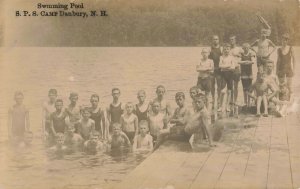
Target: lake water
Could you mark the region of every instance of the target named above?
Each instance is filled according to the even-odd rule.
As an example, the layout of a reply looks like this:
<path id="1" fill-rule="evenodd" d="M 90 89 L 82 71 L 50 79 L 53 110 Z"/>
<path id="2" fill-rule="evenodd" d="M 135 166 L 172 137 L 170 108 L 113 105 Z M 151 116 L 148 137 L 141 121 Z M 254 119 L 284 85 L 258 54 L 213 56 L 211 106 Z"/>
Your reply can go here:
<path id="1" fill-rule="evenodd" d="M 106 107 L 111 100 L 111 89 L 118 86 L 121 90 L 121 98 L 122 102 L 132 101 L 137 103 L 136 94 L 141 88 L 146 91 L 148 99 L 154 98 L 156 86 L 162 84 L 167 88 L 166 98 L 172 102 L 172 106 L 175 107 L 174 96 L 176 92 L 183 91 L 188 96 L 188 91 L 190 87 L 196 84 L 197 78 L 195 67 L 200 57 L 201 47 L 148 48 L 4 48 L 0 49 L 0 79 L 1 85 L 0 98 L 0 188 L 8 189 L 25 188 L 98 188 L 112 182 L 117 182 L 123 179 L 126 174 L 132 170 L 146 157 L 142 154 L 125 153 L 120 156 L 114 156 L 107 154 L 88 155 L 80 153 L 65 156 L 61 158 L 51 158 L 46 153 L 41 138 L 41 104 L 47 100 L 47 93 L 50 88 L 57 88 L 60 97 L 68 105 L 68 96 L 71 91 L 79 92 L 79 104 L 88 105 L 90 95 L 97 92 L 100 96 L 101 107 Z M 13 95 L 16 90 L 22 90 L 25 96 L 24 103 L 30 110 L 31 129 L 35 135 L 32 146 L 27 149 L 11 149 L 7 143 L 7 112 L 9 107 L 13 105 Z M 300 90 L 299 75 L 299 68 L 295 72 L 294 85 L 295 91 L 298 95 Z M 299 48 L 296 48 L 296 59 L 300 60 Z M 239 101 L 241 101 L 242 94 L 239 94 Z M 187 105 L 191 102 L 187 97 Z M 275 54 L 271 59 L 276 59 Z"/>

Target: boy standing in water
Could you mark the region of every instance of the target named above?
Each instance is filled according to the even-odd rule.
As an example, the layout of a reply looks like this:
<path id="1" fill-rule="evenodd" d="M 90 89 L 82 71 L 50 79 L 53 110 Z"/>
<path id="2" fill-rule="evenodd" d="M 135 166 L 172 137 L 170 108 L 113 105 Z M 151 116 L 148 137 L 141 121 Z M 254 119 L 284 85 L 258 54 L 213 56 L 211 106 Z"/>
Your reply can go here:
<path id="1" fill-rule="evenodd" d="M 83 140 L 81 136 L 79 134 L 75 133 L 75 128 L 73 127 L 68 127 L 66 132 L 65 143 L 67 146 L 74 150 L 76 150 L 80 148 L 82 146 Z"/>
<path id="2" fill-rule="evenodd" d="M 16 92 L 15 93 L 14 98 L 16 103 L 10 110 L 9 108 L 8 117 L 8 130 L 9 138 L 16 139 L 23 139 L 25 132 L 30 130 L 29 112 L 28 110 L 23 103 L 24 96 L 22 92 L 18 91 Z"/>
<path id="3" fill-rule="evenodd" d="M 109 140 L 110 146 L 111 144 L 111 149 L 118 149 L 126 147 L 130 147 L 131 145 L 130 141 L 127 136 L 121 129 L 121 125 L 119 123 L 115 123 L 112 125 L 113 131 L 113 132 L 110 139 Z"/>
<path id="4" fill-rule="evenodd" d="M 148 120 L 149 118 L 149 124 L 150 134 L 152 135 L 154 142 L 158 145 L 164 137 L 164 131 L 167 131 L 167 122 L 168 122 L 165 114 L 161 112 L 161 103 L 157 101 L 154 101 L 152 104 L 152 111 L 149 115 Z"/>
<path id="5" fill-rule="evenodd" d="M 65 122 L 66 116 L 67 118 L 67 113 L 61 109 L 63 109 L 63 102 L 61 99 L 57 99 L 55 103 L 55 105 L 56 111 L 51 114 L 50 116 L 51 134 L 52 135 L 50 139 L 55 139 L 55 136 L 59 133 L 60 133 L 64 134 L 67 126 Z"/>
<path id="6" fill-rule="evenodd" d="M 205 93 L 207 100 L 207 107 L 210 112 L 211 110 L 212 105 L 211 88 L 212 81 L 211 80 L 211 76 L 214 70 L 214 64 L 212 60 L 210 59 L 208 59 L 209 51 L 207 48 L 203 48 L 201 54 L 202 54 L 202 58 L 200 61 L 199 65 L 197 65 L 196 69 L 199 74 L 198 75 L 198 79 L 197 86 L 203 91 L 205 91 Z"/>
<path id="7" fill-rule="evenodd" d="M 276 50 L 276 46 L 271 40 L 267 39 L 268 31 L 267 29 L 262 29 L 260 39 L 258 39 L 251 44 L 251 47 L 256 46 L 257 46 L 257 53 L 256 51 L 257 58 L 257 67 L 263 66 L 264 67 L 266 66 L 266 62 L 270 57 L 271 54 Z M 271 52 L 270 51 L 270 47 L 272 47 L 273 48 Z M 256 50 L 252 49 L 253 50 L 255 51 Z"/>
<path id="8" fill-rule="evenodd" d="M 55 112 L 55 103 L 57 96 L 57 90 L 55 89 L 50 89 L 48 93 L 49 100 L 43 104 L 43 117 L 42 132 L 46 138 L 48 137 L 51 131 L 50 130 L 50 117 L 51 113 Z"/>
<path id="9" fill-rule="evenodd" d="M 138 119 L 136 115 L 134 114 L 133 113 L 133 104 L 132 102 L 128 102 L 127 104 L 126 102 L 125 108 L 126 112 L 121 116 L 121 122 L 122 130 L 128 137 L 131 142 L 133 141 L 134 135 L 135 137 L 138 133 Z"/>
<path id="10" fill-rule="evenodd" d="M 252 84 L 253 75 L 252 70 L 252 64 L 254 63 L 255 59 L 255 55 L 249 50 L 250 46 L 248 43 L 244 43 L 243 45 L 243 49 L 244 51 L 241 55 L 241 61 L 239 62 L 241 70 L 241 77 L 243 89 L 244 99 L 244 104 L 248 107 L 250 102 L 248 97 L 247 93 L 249 89 Z"/>
<path id="11" fill-rule="evenodd" d="M 121 115 L 123 114 L 124 110 L 122 104 L 119 99 L 121 93 L 119 88 L 114 88 L 113 87 L 112 92 L 113 101 L 107 109 L 107 115 L 110 126 L 109 131 L 112 132 L 112 125 L 115 123 L 120 123 L 121 119 Z"/>
<path id="12" fill-rule="evenodd" d="M 100 138 L 106 140 L 108 137 L 108 130 L 107 126 L 106 121 L 105 111 L 102 110 L 99 105 L 99 96 L 96 94 L 92 94 L 90 100 L 91 106 L 89 109 L 91 115 L 90 117 L 95 123 L 95 130 L 99 132 L 100 134 Z"/>
<path id="13" fill-rule="evenodd" d="M 93 132 L 89 140 L 87 140 L 84 144 L 84 148 L 87 152 L 91 153 L 95 153 L 99 151 L 101 151 L 105 149 L 104 146 L 104 144 L 99 140 L 100 134 L 98 131 L 94 131 L 96 132 Z"/>
<path id="14" fill-rule="evenodd" d="M 78 128 L 78 132 L 82 137 L 84 140 L 88 140 L 92 134 L 95 130 L 95 124 L 94 120 L 90 119 L 90 115 L 91 115 L 88 108 L 87 107 L 82 110 L 82 118 L 79 123 Z"/>
<path id="15" fill-rule="evenodd" d="M 157 96 L 151 103 L 152 106 L 154 101 L 161 103 L 160 104 L 160 110 L 163 114 L 167 116 L 167 117 L 171 115 L 171 108 L 170 104 L 166 101 L 164 97 L 165 93 L 165 91 L 166 91 L 164 86 L 161 85 L 157 86 L 156 91 Z M 152 109 L 153 111 L 153 108 Z"/>
<path id="16" fill-rule="evenodd" d="M 170 134 L 171 136 L 175 136 L 175 138 L 180 137 L 181 137 L 185 138 L 186 136 L 184 129 L 187 123 L 190 113 L 188 109 L 186 107 L 184 102 L 185 100 L 185 96 L 183 92 L 177 92 L 175 96 L 175 100 L 178 106 L 175 111 L 170 121 L 171 124 L 174 124 L 174 126 L 170 128 Z"/>
<path id="17" fill-rule="evenodd" d="M 136 103 L 135 110 L 135 114 L 137 115 L 138 119 L 139 122 L 143 120 L 147 120 L 148 116 L 149 107 L 149 103 L 147 102 L 145 102 L 146 94 L 144 90 L 139 90 L 141 91 L 138 91 L 137 97 L 139 102 L 138 103 L 137 105 Z"/>
<path id="18" fill-rule="evenodd" d="M 66 120 L 67 125 L 71 127 L 75 127 L 75 128 L 77 132 L 79 122 L 81 118 L 81 107 L 77 104 L 78 98 L 78 94 L 73 92 L 71 92 L 69 97 L 70 103 L 68 107 L 66 108 L 66 112 L 68 116 Z"/>
<path id="19" fill-rule="evenodd" d="M 56 153 L 61 153 L 66 152 L 67 148 L 68 147 L 64 145 L 64 143 L 65 139 L 64 134 L 60 133 L 58 133 L 55 138 L 55 146 L 52 146 L 49 150 Z"/>
<path id="20" fill-rule="evenodd" d="M 133 147 L 133 151 L 140 150 L 147 150 L 152 151 L 153 149 L 153 139 L 151 135 L 149 133 L 148 135 L 149 129 L 148 122 L 145 120 L 141 120 L 139 124 L 139 128 L 140 134 L 136 135 L 134 138 Z"/>

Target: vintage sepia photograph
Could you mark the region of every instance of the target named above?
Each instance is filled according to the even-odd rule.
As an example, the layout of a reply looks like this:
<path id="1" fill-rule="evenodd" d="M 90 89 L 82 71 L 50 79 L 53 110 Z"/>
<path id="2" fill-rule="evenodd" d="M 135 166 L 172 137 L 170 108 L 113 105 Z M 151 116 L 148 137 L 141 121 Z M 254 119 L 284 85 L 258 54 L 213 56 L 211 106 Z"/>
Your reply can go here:
<path id="1" fill-rule="evenodd" d="M 300 89 L 300 0 L 83 0 L 0 0 L 0 189 L 296 189 L 300 188 Z"/>

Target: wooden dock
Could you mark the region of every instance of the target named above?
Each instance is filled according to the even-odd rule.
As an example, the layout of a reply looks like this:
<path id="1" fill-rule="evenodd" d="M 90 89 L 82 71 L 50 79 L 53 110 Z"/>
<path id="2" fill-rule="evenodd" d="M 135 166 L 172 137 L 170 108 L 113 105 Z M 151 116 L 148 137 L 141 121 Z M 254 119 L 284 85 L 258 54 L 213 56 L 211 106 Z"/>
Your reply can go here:
<path id="1" fill-rule="evenodd" d="M 217 143 L 217 147 L 196 152 L 181 151 L 172 147 L 179 147 L 171 141 L 168 141 L 133 170 L 122 182 L 111 185 L 107 188 L 114 189 L 161 189 L 165 188 L 172 189 L 194 189 L 205 188 L 228 189 L 239 188 L 260 189 L 267 188 L 274 189 L 288 188 L 286 189 L 300 188 L 300 114 L 294 113 L 283 118 L 278 118 L 270 116 L 257 119 L 255 126 L 247 128 L 241 127 L 233 132 L 225 132 L 223 136 L 222 141 Z"/>

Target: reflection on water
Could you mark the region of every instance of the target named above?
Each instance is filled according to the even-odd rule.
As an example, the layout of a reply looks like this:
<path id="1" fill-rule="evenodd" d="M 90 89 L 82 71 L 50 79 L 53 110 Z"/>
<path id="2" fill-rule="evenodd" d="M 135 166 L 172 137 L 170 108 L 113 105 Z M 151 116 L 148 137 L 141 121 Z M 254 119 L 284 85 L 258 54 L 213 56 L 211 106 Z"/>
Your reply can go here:
<path id="1" fill-rule="evenodd" d="M 146 155 L 142 153 L 114 152 L 91 155 L 81 152 L 59 156 L 47 153 L 41 138 L 41 104 L 46 100 L 49 88 L 57 88 L 60 98 L 64 99 L 65 106 L 68 102 L 68 95 L 72 90 L 79 93 L 79 104 L 89 105 L 89 98 L 91 94 L 97 92 L 100 96 L 101 107 L 105 108 L 111 100 L 110 92 L 112 87 L 121 87 L 121 98 L 123 102 L 131 101 L 136 102 L 136 92 L 140 89 L 145 89 L 149 100 L 155 96 L 155 87 L 160 84 L 165 85 L 167 92 L 167 97 L 173 107 L 175 106 L 174 96 L 177 91 L 184 91 L 187 97 L 189 88 L 196 84 L 197 75 L 195 67 L 200 57 L 201 48 L 195 48 L 4 48 L 0 49 L 0 166 L 0 188 L 8 189 L 29 188 L 77 188 L 96 188 L 96 186 L 103 186 L 108 182 L 118 182 L 129 172 L 145 159 Z M 24 103 L 30 110 L 31 129 L 35 135 L 32 145 L 27 148 L 11 148 L 7 141 L 7 110 L 13 103 L 13 95 L 15 90 L 22 90 L 25 96 Z M 293 80 L 297 81 L 299 76 L 298 69 Z M 300 53 L 296 53 L 296 59 L 300 60 Z M 186 103 L 191 104 L 191 99 L 187 98 Z M 299 89 L 299 83 L 295 84 L 295 89 Z M 276 58 L 274 52 L 272 59 Z"/>

